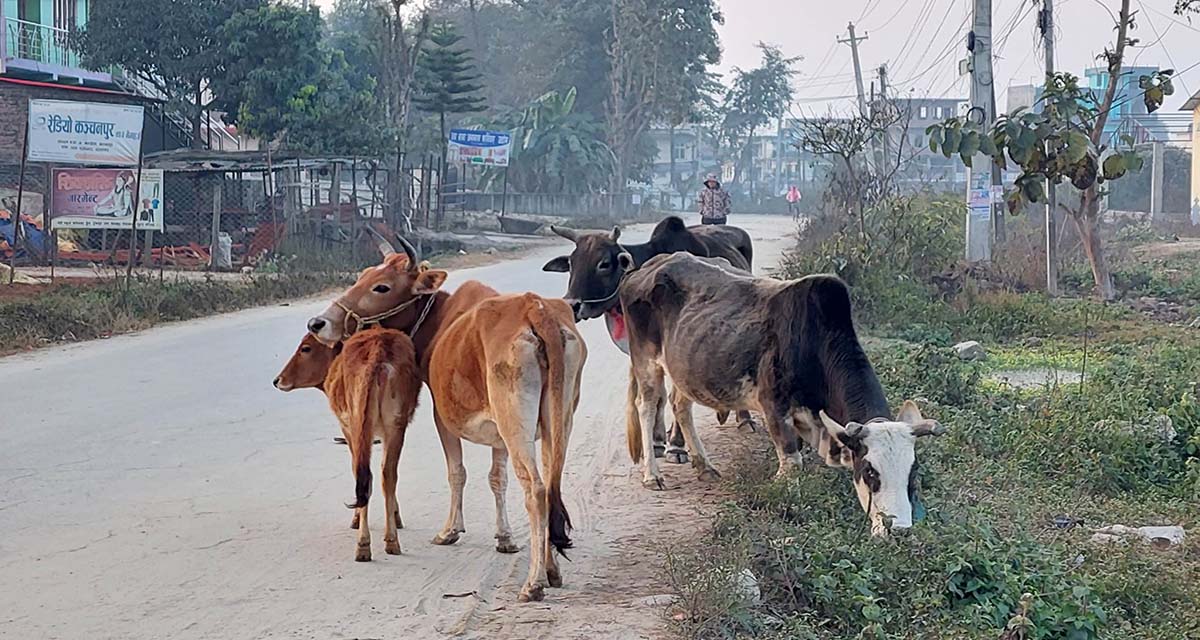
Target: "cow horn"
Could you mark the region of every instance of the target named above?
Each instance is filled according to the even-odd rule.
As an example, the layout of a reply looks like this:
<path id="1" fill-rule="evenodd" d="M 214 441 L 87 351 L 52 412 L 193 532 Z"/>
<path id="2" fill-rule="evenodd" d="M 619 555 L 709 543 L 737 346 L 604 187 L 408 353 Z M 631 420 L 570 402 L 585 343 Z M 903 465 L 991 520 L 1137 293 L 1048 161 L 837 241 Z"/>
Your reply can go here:
<path id="1" fill-rule="evenodd" d="M 378 247 L 383 257 L 386 258 L 396 253 L 395 249 L 387 239 L 377 232 L 374 228 L 367 226 L 366 228 L 368 233 L 375 239 Z"/>
<path id="2" fill-rule="evenodd" d="M 420 261 L 417 250 L 413 246 L 403 235 L 398 233 L 395 235 L 401 244 L 404 251 L 409 260 L 410 269 L 416 270 Z"/>
<path id="3" fill-rule="evenodd" d="M 576 231 L 573 229 L 561 227 L 555 225 L 551 225 L 551 230 L 556 234 L 573 242 L 577 242 L 578 235 Z"/>
<path id="4" fill-rule="evenodd" d="M 619 226 L 614 226 L 611 233 L 611 240 L 616 243 L 619 239 L 621 234 L 621 230 Z"/>

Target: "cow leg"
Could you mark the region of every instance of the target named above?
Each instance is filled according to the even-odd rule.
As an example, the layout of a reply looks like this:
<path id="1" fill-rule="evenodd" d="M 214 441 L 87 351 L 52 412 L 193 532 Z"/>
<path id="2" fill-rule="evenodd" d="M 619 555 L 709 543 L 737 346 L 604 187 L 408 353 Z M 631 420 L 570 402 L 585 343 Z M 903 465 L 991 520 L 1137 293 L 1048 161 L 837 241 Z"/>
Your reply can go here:
<path id="1" fill-rule="evenodd" d="M 644 467 L 643 485 L 653 490 L 665 490 L 665 484 L 654 455 L 653 446 L 653 426 L 661 405 L 664 388 L 664 374 L 660 365 L 652 360 L 637 365 L 636 378 L 638 382 L 638 411 L 641 423 Z"/>
<path id="2" fill-rule="evenodd" d="M 738 427 L 748 427 L 751 431 L 755 431 L 756 427 L 754 420 L 750 412 L 746 410 L 740 410 L 736 413 L 738 420 Z"/>
<path id="3" fill-rule="evenodd" d="M 679 464 L 686 464 L 689 460 L 689 455 L 688 451 L 685 447 L 687 444 L 685 437 L 677 419 L 676 418 L 670 432 L 670 438 L 665 453 L 665 458 L 668 463 Z"/>
<path id="4" fill-rule="evenodd" d="M 396 495 L 397 473 L 397 467 L 403 445 L 404 432 L 403 428 L 394 430 L 385 437 L 383 466 L 382 473 L 386 509 L 385 530 L 384 540 L 385 544 L 385 552 L 390 555 L 401 555 L 401 548 L 398 541 L 399 513 L 398 499 Z"/>
<path id="5" fill-rule="evenodd" d="M 721 476 L 710 463 L 708 455 L 700 438 L 695 428 L 692 411 L 693 402 L 675 387 L 671 392 L 671 402 L 675 419 L 675 423 L 691 454 L 693 467 L 699 471 L 699 478 L 704 481 L 716 480 Z"/>
<path id="6" fill-rule="evenodd" d="M 506 445 L 516 475 L 524 490 L 526 510 L 530 521 L 530 571 L 518 597 L 520 603 L 543 600 L 547 581 L 545 561 L 549 544 L 549 512 L 546 488 L 541 476 L 536 459 L 535 440 L 539 426 L 539 416 L 542 404 L 542 373 L 538 358 L 538 345 L 531 335 L 526 339 L 518 339 L 503 361 L 489 363 L 488 395 L 499 434 Z"/>
<path id="7" fill-rule="evenodd" d="M 654 454 L 656 458 L 663 458 L 666 454 L 667 432 L 664 421 L 662 409 L 665 401 L 660 399 L 654 423 Z M 636 384 L 633 378 L 631 375 L 631 384 Z"/>
<path id="8" fill-rule="evenodd" d="M 763 403 L 764 413 L 768 430 L 774 444 L 779 462 L 777 477 L 781 477 L 787 474 L 792 468 L 801 466 L 802 460 L 799 435 L 792 422 L 791 417 L 782 412 L 775 409 L 771 404 Z"/>
<path id="9" fill-rule="evenodd" d="M 358 523 L 357 531 L 358 531 L 355 556 L 355 560 L 359 562 L 366 562 L 371 560 L 371 540 L 368 521 L 368 505 L 364 504 L 360 507 L 354 507 L 355 515 L 355 519 Z M 355 444 L 350 444 L 352 467 L 352 472 L 356 471 L 354 463 L 355 457 Z M 353 441 L 348 435 L 348 440 Z"/>
<path id="10" fill-rule="evenodd" d="M 507 469 L 508 453 L 504 448 L 492 448 L 492 464 L 489 474 L 489 485 L 494 495 L 496 511 L 496 532 L 495 537 L 497 541 L 496 550 L 501 553 L 509 554 L 519 552 L 519 547 L 512 541 L 512 531 L 507 517 L 506 496 L 508 480 L 508 473 Z"/>
<path id="11" fill-rule="evenodd" d="M 461 533 L 466 531 L 463 519 L 462 501 L 463 491 L 466 481 L 466 470 L 462 463 L 462 444 L 461 439 L 447 431 L 435 414 L 435 422 L 446 460 L 448 481 L 450 488 L 451 503 L 447 520 L 443 528 L 433 539 L 433 543 L 437 545 L 452 545 L 458 541 Z"/>

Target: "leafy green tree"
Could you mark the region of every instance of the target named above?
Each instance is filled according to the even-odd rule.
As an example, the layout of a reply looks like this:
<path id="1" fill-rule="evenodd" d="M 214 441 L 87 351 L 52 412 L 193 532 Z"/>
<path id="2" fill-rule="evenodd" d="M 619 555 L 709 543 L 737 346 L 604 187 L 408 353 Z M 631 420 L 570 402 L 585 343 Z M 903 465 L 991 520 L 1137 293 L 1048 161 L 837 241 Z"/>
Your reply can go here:
<path id="1" fill-rule="evenodd" d="M 593 116 L 576 111 L 576 91 L 573 87 L 564 94 L 550 92 L 538 98 L 522 109 L 510 112 L 488 122 L 488 126 L 510 132 L 514 140 L 508 169 L 489 167 L 482 175 L 482 188 L 493 187 L 502 179 L 507 179 L 514 190 L 521 192 L 595 192 L 606 185 L 613 171 L 613 155 L 603 140 L 604 128 Z"/>
<path id="2" fill-rule="evenodd" d="M 305 9 L 289 4 L 270 4 L 237 13 L 223 24 L 217 35 L 227 44 L 230 61 L 223 76 L 213 82 L 219 103 L 241 128 L 267 141 L 275 140 L 288 132 L 319 119 L 322 105 L 319 82 L 327 76 L 330 52 L 321 45 L 323 22 L 316 8 Z"/>
<path id="3" fill-rule="evenodd" d="M 204 97 L 212 90 L 211 82 L 224 75 L 228 54 L 225 41 L 220 36 L 223 24 L 237 12 L 264 6 L 268 0 L 171 0 L 150 8 L 144 0 L 91 0 L 87 27 L 73 34 L 71 45 L 81 53 L 85 65 L 91 68 L 118 66 L 137 79 L 156 88 L 175 107 L 186 113 L 192 125 L 192 146 L 201 147 L 201 125 L 204 112 L 213 104 Z"/>
<path id="4" fill-rule="evenodd" d="M 1076 207 L 1059 204 L 1066 209 L 1078 230 L 1093 273 L 1097 294 L 1105 300 L 1113 299 L 1115 293 L 1099 230 L 1101 187 L 1107 181 L 1115 180 L 1142 167 L 1142 159 L 1132 147 L 1132 140 L 1125 138 L 1126 149 L 1111 149 L 1104 138 L 1105 125 L 1113 108 L 1126 49 L 1138 42 L 1128 36 L 1134 23 L 1129 0 L 1121 0 L 1115 46 L 1100 55 L 1107 65 L 1108 80 L 1104 94 L 1098 99 L 1090 89 L 1079 86 L 1077 78 L 1067 72 L 1047 75 L 1042 101 L 1045 107 L 1041 113 L 1021 110 L 1000 116 L 988 131 L 960 118 L 929 126 L 930 150 L 940 150 L 948 158 L 957 153 L 968 167 L 977 153 L 981 153 L 1003 168 L 1010 160 L 1022 170 L 1006 198 L 1010 212 L 1016 213 L 1027 204 L 1046 202 L 1045 181 L 1058 184 L 1068 181 L 1082 193 Z M 1140 78 L 1141 97 L 1153 112 L 1173 90 L 1170 69 Z"/>
<path id="5" fill-rule="evenodd" d="M 724 96 L 722 132 L 733 148 L 740 148 L 739 159 L 735 165 L 734 183 L 740 183 L 747 168 L 751 169 L 750 189 L 752 193 L 754 184 L 752 168 L 754 135 L 757 130 L 785 113 L 794 98 L 790 80 L 798 72 L 792 67 L 801 57 L 785 57 L 778 47 L 760 42 L 758 46 L 762 53 L 762 61 L 759 67 L 747 71 L 734 67 L 733 72 L 733 82 Z"/>
<path id="6" fill-rule="evenodd" d="M 638 160 L 648 127 L 655 122 L 680 120 L 694 110 L 702 95 L 708 68 L 719 61 L 720 51 L 716 27 L 723 19 L 713 0 L 610 0 L 610 26 L 604 32 L 607 47 L 609 95 L 605 104 L 609 143 L 617 162 L 612 182 L 614 192 L 623 190 Z"/>

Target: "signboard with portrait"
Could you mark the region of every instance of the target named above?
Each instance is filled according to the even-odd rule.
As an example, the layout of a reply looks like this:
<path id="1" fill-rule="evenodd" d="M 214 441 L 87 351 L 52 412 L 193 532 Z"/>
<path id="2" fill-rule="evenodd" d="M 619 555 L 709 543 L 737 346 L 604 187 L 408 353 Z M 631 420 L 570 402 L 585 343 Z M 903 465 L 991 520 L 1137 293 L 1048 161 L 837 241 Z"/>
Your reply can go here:
<path id="1" fill-rule="evenodd" d="M 452 129 L 449 134 L 448 155 L 447 162 L 477 164 L 506 167 L 509 163 L 509 157 L 511 145 L 511 135 L 507 132 L 502 132 L 466 129 Z"/>
<path id="2" fill-rule="evenodd" d="M 48 100 L 30 100 L 29 107 L 27 160 L 34 162 L 43 162 L 88 165 L 133 166 L 138 164 L 144 117 L 143 106 Z"/>
<path id="3" fill-rule="evenodd" d="M 142 170 L 139 197 L 133 198 L 135 171 L 128 169 L 105 169 L 57 168 L 52 171 L 50 206 L 53 229 L 130 229 L 132 218 L 136 211 L 136 229 L 163 231 L 163 170 Z"/>

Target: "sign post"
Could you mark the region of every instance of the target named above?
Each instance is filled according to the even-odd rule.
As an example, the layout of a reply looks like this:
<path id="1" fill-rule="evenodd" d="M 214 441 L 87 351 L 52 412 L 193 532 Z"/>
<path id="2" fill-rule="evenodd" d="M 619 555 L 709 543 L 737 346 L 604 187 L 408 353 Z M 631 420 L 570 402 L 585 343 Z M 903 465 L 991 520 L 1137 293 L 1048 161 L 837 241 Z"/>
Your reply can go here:
<path id="1" fill-rule="evenodd" d="M 460 162 L 469 164 L 508 167 L 512 136 L 507 132 L 503 132 L 455 128 L 450 130 L 447 151 L 447 162 Z"/>
<path id="2" fill-rule="evenodd" d="M 15 283 L 16 270 L 15 266 L 20 237 L 24 179 L 26 168 L 29 143 L 29 126 L 25 132 L 19 174 L 17 201 L 12 221 L 13 228 L 10 261 L 9 280 L 8 284 L 11 285 Z"/>

